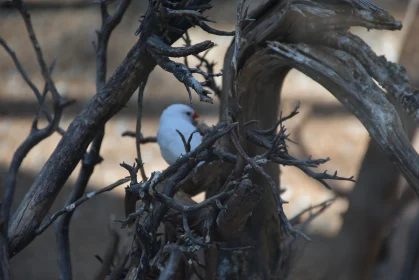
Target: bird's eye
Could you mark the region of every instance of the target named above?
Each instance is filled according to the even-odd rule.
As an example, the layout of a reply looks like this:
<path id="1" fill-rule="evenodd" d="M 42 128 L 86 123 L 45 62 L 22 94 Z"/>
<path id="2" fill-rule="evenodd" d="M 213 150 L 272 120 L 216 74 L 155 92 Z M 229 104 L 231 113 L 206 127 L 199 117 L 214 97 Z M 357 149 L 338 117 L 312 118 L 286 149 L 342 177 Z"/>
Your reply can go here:
<path id="1" fill-rule="evenodd" d="M 190 112 L 186 112 L 186 115 L 191 116 L 193 114 Z"/>

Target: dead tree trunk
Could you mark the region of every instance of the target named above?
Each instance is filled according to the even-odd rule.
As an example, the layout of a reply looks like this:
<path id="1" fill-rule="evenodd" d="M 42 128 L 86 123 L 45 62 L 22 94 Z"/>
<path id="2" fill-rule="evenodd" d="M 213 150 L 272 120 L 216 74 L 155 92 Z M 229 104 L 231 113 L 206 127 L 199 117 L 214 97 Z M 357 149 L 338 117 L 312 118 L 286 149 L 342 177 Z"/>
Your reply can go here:
<path id="1" fill-rule="evenodd" d="M 283 235 L 280 230 L 281 226 L 277 212 L 275 202 L 265 178 L 254 171 L 251 175 L 252 182 L 263 187 L 263 194 L 242 232 L 238 232 L 238 237 L 228 242 L 233 247 L 250 245 L 254 248 L 241 252 L 234 252 L 224 251 L 220 253 L 218 274 L 221 279 L 271 279 L 281 271 L 280 260 L 286 260 L 281 247 L 281 239 Z M 286 74 L 289 70 L 289 67 L 278 67 L 269 63 L 269 56 L 254 56 L 247 60 L 240 72 L 238 80 L 238 90 L 240 103 L 244 121 L 259 120 L 255 128 L 266 129 L 274 126 L 277 119 L 281 87 Z M 226 106 L 232 103 L 230 98 L 228 85 L 232 77 L 230 62 L 232 58 L 234 49 L 232 45 L 228 51 L 224 62 L 223 79 L 223 89 L 220 108 L 221 120 L 226 119 Z M 279 188 L 279 168 L 277 164 L 270 163 L 265 166 L 265 170 L 274 180 Z M 247 147 L 249 156 L 253 157 L 262 154 L 265 149 L 258 145 L 249 142 Z M 227 139 L 223 139 L 227 142 L 224 148 L 226 152 L 235 153 L 235 149 Z M 276 131 L 272 131 L 273 136 Z"/>
<path id="2" fill-rule="evenodd" d="M 352 37 L 343 33 L 337 33 L 331 37 L 324 31 L 332 27 L 324 23 L 314 27 L 319 20 L 312 18 L 297 20 L 298 16 L 294 12 L 298 10 L 304 14 L 308 14 L 314 17 L 321 16 L 310 9 L 317 5 L 313 2 L 297 4 L 285 1 L 275 4 L 269 0 L 266 6 L 257 10 L 250 18 L 256 18 L 255 22 L 246 26 L 243 32 L 246 39 L 239 62 L 242 66 L 239 77 L 239 98 L 245 121 L 255 119 L 262 120 L 257 124 L 261 127 L 271 126 L 277 114 L 275 107 L 279 102 L 279 97 L 281 85 L 290 66 L 298 67 L 300 63 L 297 52 L 289 55 L 285 53 L 292 50 L 284 46 L 279 47 L 283 56 L 288 57 L 289 61 L 273 58 L 273 52 L 260 50 L 258 43 L 274 39 L 282 42 L 294 42 L 298 41 L 313 42 L 317 45 L 323 44 L 340 49 L 339 59 L 344 60 L 345 51 L 355 55 L 350 49 L 350 45 L 346 46 L 338 41 L 347 36 Z M 251 271 L 252 264 L 258 271 L 250 272 L 253 277 L 264 279 L 268 277 L 280 277 L 275 268 L 279 268 L 279 261 L 285 251 L 280 249 L 281 236 L 277 229 L 280 225 L 279 220 L 271 218 L 275 214 L 274 203 L 265 196 L 249 220 L 240 239 L 232 243 L 237 246 L 249 241 L 245 238 L 250 235 L 258 251 L 249 253 L 253 258 L 245 254 L 241 258 L 237 258 L 237 253 L 222 253 L 219 270 L 224 272 L 229 270 L 230 274 L 224 274 L 224 279 L 241 279 Z M 333 79 L 327 73 L 328 78 L 322 79 L 319 69 L 310 69 L 301 65 L 300 70 L 321 83 L 333 93 L 353 112 L 361 107 L 352 105 L 347 102 L 348 96 L 339 96 L 341 84 L 337 86 L 331 84 L 327 79 Z M 229 97 L 228 85 L 232 77 L 229 64 L 232 58 L 233 44 L 227 53 L 224 65 L 223 94 L 221 100 L 221 119 L 225 119 L 225 106 L 232 103 Z M 299 52 L 304 52 L 312 56 L 317 53 L 319 59 L 334 67 L 335 63 L 325 58 L 324 51 L 316 46 L 307 46 L 300 47 Z M 358 256 L 350 259 L 358 262 L 347 270 L 366 272 L 360 268 L 372 269 L 369 262 Z M 380 11 L 382 24 L 375 26 L 379 28 L 384 26 L 397 28 L 397 23 L 382 11 Z M 379 243 L 375 245 L 369 244 L 372 238 L 378 238 L 380 232 L 371 232 L 362 247 L 367 249 L 371 245 L 377 249 Z M 249 144 L 249 155 L 254 156 L 260 153 L 260 146 Z M 253 181 L 265 187 L 265 195 L 268 188 L 264 178 L 255 176 Z M 356 38 L 353 46 L 353 50 L 362 47 L 362 41 Z M 360 190 L 372 192 L 364 178 L 361 174 L 364 184 Z M 331 25 L 339 26 L 346 25 L 343 21 L 339 24 L 329 18 L 325 20 Z M 351 24 L 357 24 L 372 26 L 372 22 L 368 23 L 354 20 Z M 346 79 L 350 78 L 345 70 L 337 75 Z M 232 144 L 225 143 L 226 150 L 233 152 Z M 277 174 L 278 170 L 271 169 L 270 174 L 274 179 Z M 304 26 L 313 26 L 310 33 L 305 33 Z M 269 19 L 270 26 L 263 25 L 264 19 Z M 337 275 L 335 270 L 327 279 L 331 279 Z M 385 195 L 385 190 L 379 190 L 385 198 L 393 195 Z M 321 34 L 325 34 L 324 41 L 318 41 L 317 38 L 322 38 Z M 363 195 L 365 201 L 370 200 L 371 196 Z M 372 153 L 376 153 L 381 151 L 378 146 Z M 367 61 L 360 61 L 368 69 Z M 403 130 L 399 130 L 397 135 L 404 135 Z M 362 120 L 369 122 L 360 115 L 355 114 Z M 331 267 L 339 269 L 341 265 L 337 264 Z M 407 139 L 403 137 L 403 144 L 407 145 Z M 391 162 L 389 168 L 396 173 Z M 391 145 L 392 140 L 384 140 Z M 392 177 L 393 172 L 386 172 Z M 329 48 L 328 53 L 335 51 Z M 385 183 L 391 185 L 394 181 Z M 372 219 L 363 219 L 368 222 Z M 339 262 L 339 258 L 333 259 Z"/>

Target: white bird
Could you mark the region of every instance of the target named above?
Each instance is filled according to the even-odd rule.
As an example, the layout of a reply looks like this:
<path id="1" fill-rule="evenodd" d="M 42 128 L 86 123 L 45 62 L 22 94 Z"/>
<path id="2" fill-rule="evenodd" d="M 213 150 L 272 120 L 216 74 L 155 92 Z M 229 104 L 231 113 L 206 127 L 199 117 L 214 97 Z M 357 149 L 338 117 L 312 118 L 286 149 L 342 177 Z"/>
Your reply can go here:
<path id="1" fill-rule="evenodd" d="M 202 136 L 198 132 L 194 133 L 196 130 L 194 122 L 199 116 L 193 109 L 186 105 L 180 104 L 173 104 L 166 108 L 163 112 L 160 118 L 159 128 L 157 134 L 157 141 L 162 155 L 166 162 L 171 165 L 182 155 L 186 154 L 185 146 L 180 136 L 176 130 L 183 134 L 186 141 L 186 143 L 193 132 L 192 140 L 190 141 L 191 151 L 201 144 L 202 140 Z"/>

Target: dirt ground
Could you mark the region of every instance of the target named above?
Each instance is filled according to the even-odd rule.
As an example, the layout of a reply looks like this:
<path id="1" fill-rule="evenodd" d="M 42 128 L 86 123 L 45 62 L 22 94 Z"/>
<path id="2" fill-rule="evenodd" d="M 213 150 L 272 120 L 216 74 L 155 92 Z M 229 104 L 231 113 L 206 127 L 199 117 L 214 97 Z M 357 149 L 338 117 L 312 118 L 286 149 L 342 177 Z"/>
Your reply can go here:
<path id="1" fill-rule="evenodd" d="M 292 109 L 297 100 L 301 101 L 301 113 L 287 123 L 292 138 L 298 145 L 290 144 L 291 152 L 298 157 L 330 157 L 331 161 L 323 166 L 322 170 L 337 170 L 341 176 L 356 176 L 368 144 L 369 135 L 357 119 L 349 114 L 329 92 L 299 72 L 293 70 L 287 78 L 282 92 L 281 108 L 285 114 Z M 95 29 L 99 27 L 100 15 L 97 7 L 75 10 L 38 11 L 33 13 L 32 18 L 37 35 L 48 62 L 57 59 L 53 77 L 60 92 L 67 97 L 76 99 L 77 103 L 65 111 L 62 121 L 62 127 L 66 128 L 95 92 L 95 59 L 92 42 L 95 38 Z M 75 279 L 90 279 L 100 266 L 94 254 L 103 255 L 109 240 L 107 228 L 111 214 L 122 219 L 124 186 L 93 199 L 76 210 L 71 227 L 72 256 Z M 28 134 L 32 119 L 37 109 L 35 98 L 18 73 L 8 55 L 0 49 L 0 179 L 3 184 L 13 153 Z M 133 139 L 121 137 L 122 132 L 135 129 L 136 101 L 135 94 L 126 107 L 108 122 L 101 152 L 104 161 L 96 168 L 89 185 L 89 190 L 101 188 L 129 174 L 118 165 L 124 161 L 132 164 L 136 153 Z M 53 229 L 49 228 L 28 247 L 12 260 L 12 268 L 15 279 L 58 279 L 57 257 Z M 157 68 L 150 77 L 146 88 L 143 125 L 143 135 L 156 135 L 159 115 L 166 106 L 173 103 L 188 103 L 188 97 L 184 87 L 171 75 Z M 283 198 L 289 202 L 284 209 L 290 218 L 303 209 L 333 197 L 334 193 L 294 168 L 281 168 L 281 186 L 287 190 Z M 0 10 L 0 34 L 15 51 L 29 75 L 41 89 L 42 81 L 37 64 L 21 19 L 16 12 Z M 138 20 L 144 11 L 141 3 L 146 1 L 139 1 L 132 6 L 121 24 L 112 35 L 109 47 L 109 76 L 123 59 L 137 38 L 133 35 L 138 26 Z M 60 138 L 58 134 L 54 134 L 31 151 L 25 159 L 19 175 L 14 205 L 15 209 L 43 165 L 53 151 Z M 347 202 L 339 198 L 325 213 L 312 222 L 308 230 L 311 235 L 318 236 L 310 245 L 320 249 L 322 240 L 336 234 L 341 225 L 341 215 L 347 208 Z M 358 28 L 353 31 L 368 42 L 378 54 L 382 54 L 394 62 L 398 59 L 400 32 L 368 31 Z M 234 29 L 235 1 L 216 1 L 216 7 L 210 14 L 217 22 L 216 27 L 228 30 Z M 207 39 L 214 41 L 218 45 L 209 55 L 210 59 L 217 61 L 220 69 L 225 51 L 232 39 L 225 37 L 218 37 L 204 33 L 196 27 L 189 32 L 194 43 Z M 148 144 L 141 149 L 147 173 L 163 169 L 168 165 L 162 160 L 157 144 Z M 218 106 L 199 103 L 194 97 L 194 107 L 206 124 L 216 124 L 218 117 Z M 78 173 L 78 168 L 70 178 L 51 209 L 50 214 L 63 206 Z M 348 192 L 354 185 L 348 182 L 333 182 L 332 187 Z M 403 7 L 394 7 L 395 17 L 400 20 L 403 16 Z M 380 1 L 388 7 L 391 1 Z M 127 232 L 121 229 L 121 235 L 126 236 Z M 321 250 L 310 250 L 322 254 Z M 203 199 L 201 194 L 196 200 Z"/>

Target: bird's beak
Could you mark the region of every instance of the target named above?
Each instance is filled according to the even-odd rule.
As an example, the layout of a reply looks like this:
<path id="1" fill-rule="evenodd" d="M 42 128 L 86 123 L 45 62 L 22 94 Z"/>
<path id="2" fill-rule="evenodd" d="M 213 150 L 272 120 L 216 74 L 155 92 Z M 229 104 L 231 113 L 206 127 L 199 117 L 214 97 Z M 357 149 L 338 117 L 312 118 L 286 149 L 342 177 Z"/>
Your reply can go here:
<path id="1" fill-rule="evenodd" d="M 195 111 L 193 115 L 192 114 L 192 119 L 195 120 L 200 117 Z"/>

